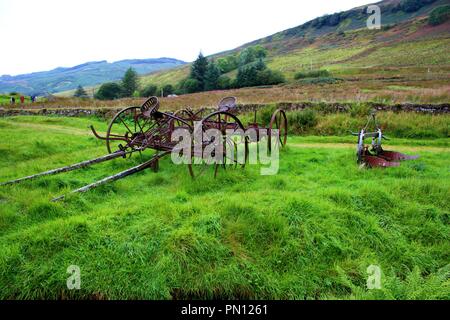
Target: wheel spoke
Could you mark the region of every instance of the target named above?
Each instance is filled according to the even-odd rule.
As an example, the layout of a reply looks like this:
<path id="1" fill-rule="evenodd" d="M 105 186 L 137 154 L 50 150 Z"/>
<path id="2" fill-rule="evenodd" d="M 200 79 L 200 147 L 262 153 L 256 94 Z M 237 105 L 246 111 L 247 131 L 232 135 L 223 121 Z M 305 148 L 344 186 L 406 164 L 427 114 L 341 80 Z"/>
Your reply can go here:
<path id="1" fill-rule="evenodd" d="M 121 111 L 117 114 L 115 116 L 110 123 L 108 129 L 106 136 L 106 142 L 107 148 L 109 153 L 116 151 L 118 148 L 119 142 L 114 142 L 121 138 L 125 141 L 124 147 L 125 149 L 132 148 L 136 140 L 137 127 L 136 127 L 139 114 L 135 107 L 131 107 Z M 134 125 L 130 122 L 134 120 Z M 121 133 L 124 129 L 125 133 Z M 131 130 L 134 128 L 136 130 Z"/>
<path id="2" fill-rule="evenodd" d="M 206 172 L 208 167 L 214 166 L 214 176 L 216 176 L 220 167 L 224 170 L 228 167 L 236 168 L 240 163 L 238 159 L 238 144 L 230 137 L 226 137 L 227 130 L 230 129 L 235 130 L 239 129 L 244 130 L 244 128 L 238 119 L 233 115 L 226 112 L 216 112 L 207 116 L 201 120 L 201 128 L 198 128 L 204 133 L 209 129 L 217 129 L 223 136 L 221 140 L 222 144 L 220 152 L 222 153 L 216 155 L 222 163 L 211 162 L 213 163 L 203 163 L 203 167 L 191 165 L 189 165 L 189 168 L 191 175 L 196 177 Z M 244 143 L 244 154 L 245 158 L 244 160 L 247 160 L 247 139 L 240 140 Z M 210 141 L 204 141 L 203 144 L 202 151 L 207 146 L 216 142 Z M 227 154 L 227 150 L 232 153 L 229 155 Z M 244 162 L 241 167 L 245 167 L 245 161 Z M 196 169 L 196 173 L 193 172 L 194 168 Z"/>
<path id="3" fill-rule="evenodd" d="M 118 118 L 120 119 L 120 120 L 125 126 L 129 132 L 133 135 L 133 131 L 131 131 L 131 130 L 128 126 L 123 120 L 120 114 Z"/>
<path id="4" fill-rule="evenodd" d="M 143 128 L 139 122 L 138 118 L 135 122 L 135 126 L 137 124 L 138 125 L 140 130 L 143 135 L 144 133 Z"/>
<path id="5" fill-rule="evenodd" d="M 133 116 L 134 122 L 134 127 L 135 133 L 137 128 L 136 127 L 137 120 L 137 116 L 136 109 L 134 109 L 134 118 Z"/>

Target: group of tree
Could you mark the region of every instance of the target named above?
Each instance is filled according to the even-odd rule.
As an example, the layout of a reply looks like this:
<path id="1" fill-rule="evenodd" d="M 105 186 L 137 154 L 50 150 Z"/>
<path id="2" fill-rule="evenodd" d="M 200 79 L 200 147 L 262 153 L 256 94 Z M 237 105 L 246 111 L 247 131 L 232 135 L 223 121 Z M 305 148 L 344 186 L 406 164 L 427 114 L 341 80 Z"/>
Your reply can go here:
<path id="1" fill-rule="evenodd" d="M 149 84 L 140 89 L 138 76 L 136 72 L 133 68 L 129 68 L 124 75 L 120 82 L 109 82 L 102 84 L 93 97 L 100 100 L 112 100 L 121 98 L 141 96 L 142 97 L 158 96 L 162 95 L 167 96 L 173 94 L 175 90 L 173 86 L 169 84 L 159 88 L 155 85 Z M 73 96 L 82 98 L 88 96 L 84 89 L 80 85 Z"/>
<path id="2" fill-rule="evenodd" d="M 213 60 L 205 57 L 201 52 L 196 60 L 192 64 L 189 77 L 183 80 L 178 84 L 176 92 L 183 93 L 192 93 L 204 91 L 208 91 L 220 89 L 221 90 L 251 86 L 272 85 L 284 82 L 284 78 L 281 73 L 270 70 L 267 66 L 264 61 L 267 55 L 267 50 L 261 46 L 253 46 L 243 50 L 237 55 L 230 55 Z M 237 77 L 233 80 L 225 74 L 237 69 Z"/>
<path id="3" fill-rule="evenodd" d="M 103 100 L 113 100 L 119 98 L 131 97 L 137 94 L 138 86 L 138 76 L 135 70 L 130 67 L 125 73 L 120 83 L 114 82 L 109 82 L 102 84 L 94 96 L 96 99 Z"/>
<path id="4" fill-rule="evenodd" d="M 162 96 L 166 97 L 174 93 L 174 91 L 175 91 L 173 86 L 169 84 L 163 86 L 159 88 L 156 85 L 152 84 L 147 84 L 143 89 L 139 91 L 139 96 L 141 97 Z"/>
<path id="5" fill-rule="evenodd" d="M 309 21 L 302 25 L 285 31 L 286 36 L 294 36 L 298 34 L 305 34 L 301 31 L 304 31 L 309 28 L 320 29 L 323 27 L 336 27 L 342 22 L 348 19 L 355 19 L 357 20 L 366 18 L 367 12 L 365 8 L 364 9 L 360 8 L 341 12 L 337 12 L 332 14 L 328 14 L 314 19 Z"/>
<path id="6" fill-rule="evenodd" d="M 437 0 L 402 0 L 396 5 L 392 8 L 392 12 L 402 11 L 405 12 L 410 13 L 418 11 L 419 9 L 436 1 Z"/>
<path id="7" fill-rule="evenodd" d="M 449 20 L 450 20 L 450 5 L 444 5 L 446 6 L 441 6 L 436 8 L 430 13 L 429 20 L 429 24 L 433 26 L 436 26 L 441 24 Z"/>
<path id="8" fill-rule="evenodd" d="M 275 85 L 281 83 L 285 81 L 283 74 L 279 71 L 274 71 L 268 68 L 263 59 L 260 58 L 256 61 L 240 67 L 237 74 L 235 87 L 239 88 L 243 87 L 247 87 L 269 85 Z"/>
<path id="9" fill-rule="evenodd" d="M 302 25 L 285 31 L 286 36 L 294 36 L 299 34 L 303 34 L 304 31 L 309 28 L 321 29 L 323 27 L 335 27 L 349 18 L 359 20 L 364 20 L 367 16 L 367 11 L 366 7 L 355 9 L 322 16 L 309 21 Z M 389 11 L 395 14 L 400 11 L 408 13 L 413 13 L 430 4 L 437 0 L 402 0 L 400 1 L 394 2 L 383 7 L 383 12 L 387 13 Z"/>
<path id="10" fill-rule="evenodd" d="M 256 45 L 244 49 L 238 54 L 233 54 L 213 60 L 206 57 L 201 53 L 193 63 L 191 67 L 189 76 L 178 83 L 176 87 L 169 84 L 159 87 L 154 84 L 148 84 L 139 90 L 138 77 L 137 73 L 131 68 L 128 69 L 120 82 L 110 82 L 102 84 L 94 96 L 96 99 L 105 100 L 110 100 L 127 97 L 136 96 L 144 97 L 157 96 L 167 96 L 175 93 L 180 94 L 191 93 L 215 90 L 222 90 L 245 87 L 269 85 L 275 85 L 285 81 L 284 77 L 281 72 L 272 70 L 268 68 L 265 62 L 267 55 L 267 51 L 263 46 Z M 80 85 L 75 94 L 78 97 L 87 97 L 87 94 Z M 237 69 L 237 75 L 235 79 L 232 79 L 226 74 Z"/>

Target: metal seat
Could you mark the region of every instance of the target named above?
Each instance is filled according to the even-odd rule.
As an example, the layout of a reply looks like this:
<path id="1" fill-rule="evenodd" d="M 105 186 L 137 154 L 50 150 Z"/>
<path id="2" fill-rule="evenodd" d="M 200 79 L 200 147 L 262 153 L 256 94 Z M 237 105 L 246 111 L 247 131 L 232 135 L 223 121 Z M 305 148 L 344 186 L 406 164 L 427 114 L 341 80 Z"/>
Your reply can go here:
<path id="1" fill-rule="evenodd" d="M 218 111 L 233 112 L 236 110 L 236 106 L 237 98 L 235 97 L 225 97 L 219 102 L 218 107 Z"/>
<path id="2" fill-rule="evenodd" d="M 150 117 L 153 114 L 158 111 L 159 107 L 159 101 L 157 97 L 155 96 L 153 96 L 149 98 L 142 104 L 141 109 L 142 114 L 146 117 Z"/>

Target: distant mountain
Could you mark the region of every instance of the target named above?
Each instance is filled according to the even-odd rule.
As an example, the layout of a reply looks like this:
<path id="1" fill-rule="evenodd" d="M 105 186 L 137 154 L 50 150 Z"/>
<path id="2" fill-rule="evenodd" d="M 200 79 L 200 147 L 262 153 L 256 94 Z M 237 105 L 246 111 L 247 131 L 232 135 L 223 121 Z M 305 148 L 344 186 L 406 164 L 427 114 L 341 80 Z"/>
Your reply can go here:
<path id="1" fill-rule="evenodd" d="M 104 61 L 97 61 L 84 63 L 73 67 L 66 68 L 60 67 L 49 71 L 37 72 L 14 76 L 6 75 L 0 76 L 0 92 L 6 93 L 13 92 L 18 92 L 26 94 L 33 94 L 40 95 L 48 93 L 52 93 L 74 89 L 79 85 L 86 86 L 91 86 L 105 82 L 119 80 L 124 74 L 129 67 L 133 67 L 138 74 L 145 74 L 156 71 L 168 69 L 185 64 L 185 62 L 180 60 L 169 58 L 158 58 L 156 59 L 135 59 L 123 60 L 111 63 Z"/>

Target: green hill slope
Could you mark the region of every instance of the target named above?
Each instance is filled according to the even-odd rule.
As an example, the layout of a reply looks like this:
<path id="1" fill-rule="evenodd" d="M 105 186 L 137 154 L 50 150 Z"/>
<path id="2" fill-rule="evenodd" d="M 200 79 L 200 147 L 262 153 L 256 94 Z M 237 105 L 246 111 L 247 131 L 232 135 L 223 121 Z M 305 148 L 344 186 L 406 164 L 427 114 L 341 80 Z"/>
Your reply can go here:
<path id="1" fill-rule="evenodd" d="M 304 24 L 249 43 L 235 49 L 212 56 L 214 58 L 235 55 L 249 46 L 260 45 L 268 49 L 268 64 L 270 68 L 282 71 L 288 80 L 293 80 L 294 73 L 310 69 L 326 68 L 336 76 L 344 77 L 372 78 L 406 76 L 413 77 L 420 69 L 446 74 L 450 69 L 450 57 L 448 50 L 450 43 L 450 21 L 436 26 L 429 25 L 428 17 L 434 9 L 449 3 L 444 0 L 428 0 L 424 1 L 404 0 L 388 0 L 377 3 L 381 10 L 382 29 L 370 30 L 366 27 L 367 15 L 367 6 L 360 7 L 347 11 L 314 19 Z M 174 85 L 189 74 L 189 64 L 169 70 L 153 73 L 142 77 L 142 84 L 154 83 L 160 85 L 170 84 Z M 237 72 L 230 72 L 229 76 L 234 77 Z"/>

